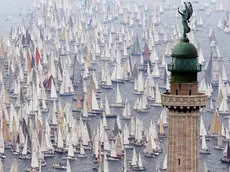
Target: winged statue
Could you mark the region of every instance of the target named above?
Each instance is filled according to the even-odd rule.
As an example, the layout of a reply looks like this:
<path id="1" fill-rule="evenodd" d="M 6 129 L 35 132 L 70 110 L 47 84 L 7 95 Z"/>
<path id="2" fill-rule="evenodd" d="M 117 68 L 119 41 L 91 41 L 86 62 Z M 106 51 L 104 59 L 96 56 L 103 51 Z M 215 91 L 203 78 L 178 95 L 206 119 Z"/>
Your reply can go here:
<path id="1" fill-rule="evenodd" d="M 188 25 L 189 21 L 190 22 L 189 20 L 191 17 L 193 13 L 193 11 L 192 4 L 189 2 L 185 3 L 187 2 L 184 2 L 185 6 L 185 9 L 181 11 L 180 11 L 178 7 L 178 11 L 180 15 L 181 13 L 182 18 L 182 22 L 184 30 L 183 37 L 186 38 L 186 34 L 190 32 L 191 29 L 190 28 Z"/>

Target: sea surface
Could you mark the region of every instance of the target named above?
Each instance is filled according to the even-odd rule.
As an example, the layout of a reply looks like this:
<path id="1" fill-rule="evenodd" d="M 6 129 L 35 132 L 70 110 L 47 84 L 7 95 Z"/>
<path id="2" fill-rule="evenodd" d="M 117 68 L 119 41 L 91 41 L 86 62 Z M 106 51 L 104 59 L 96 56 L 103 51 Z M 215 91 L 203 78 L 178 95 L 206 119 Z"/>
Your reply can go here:
<path id="1" fill-rule="evenodd" d="M 226 16 L 225 12 L 215 12 L 215 5 L 209 5 L 212 9 L 211 16 L 206 16 L 204 11 L 198 11 L 200 5 L 202 1 L 196 4 L 193 4 L 196 17 L 202 17 L 203 20 L 206 27 L 197 27 L 197 31 L 195 32 L 195 36 L 203 50 L 204 56 L 206 60 L 209 58 L 211 53 L 209 45 L 208 33 L 211 28 L 215 31 L 216 38 L 219 45 L 220 51 L 224 61 L 225 67 L 229 77 L 230 71 L 230 66 L 229 62 L 230 54 L 229 50 L 230 44 L 230 36 L 222 31 L 217 29 L 217 24 L 220 16 L 223 20 Z M 0 6 L 2 7 L 0 11 L 0 36 L 9 35 L 12 26 L 15 28 L 23 23 L 26 25 L 28 24 L 29 14 L 31 11 L 32 0 L 0 0 Z M 203 171 L 203 162 L 206 161 L 211 172 L 228 172 L 228 165 L 219 162 L 224 152 L 214 149 L 215 139 L 211 139 L 213 140 L 207 143 L 212 153 L 209 155 L 201 155 L 201 171 Z M 167 138 L 163 138 L 161 144 L 163 150 L 163 154 L 161 154 L 157 157 L 153 158 L 148 158 L 142 157 L 143 165 L 147 168 L 147 172 L 155 172 L 156 166 L 162 167 L 165 153 L 167 152 Z M 70 164 L 73 172 L 92 172 L 93 160 L 91 153 L 92 152 L 86 151 L 87 157 L 86 159 L 78 159 Z M 168 26 L 167 32 L 170 34 L 171 26 L 177 24 L 181 25 L 181 18 L 175 18 L 176 10 L 169 10 L 171 11 L 166 11 L 160 17 L 162 23 L 166 22 Z M 129 83 L 120 85 L 121 94 L 124 101 L 127 98 L 130 102 L 132 108 L 137 97 L 132 93 L 133 84 Z M 147 114 L 137 114 L 138 117 L 143 120 L 146 128 L 149 126 L 149 121 L 153 119 L 157 122 L 161 109 L 158 107 L 152 107 L 150 112 Z M 9 172 L 14 158 L 15 158 L 10 151 L 6 151 L 7 158 L 3 161 L 5 172 Z M 52 163 L 61 161 L 61 156 L 56 155 L 54 159 L 47 159 L 46 162 L 48 163 L 46 167 L 42 168 L 42 171 L 51 172 L 53 171 L 52 167 Z M 123 165 L 123 160 L 109 163 L 110 172 L 119 172 Z M 30 160 L 22 160 L 18 159 L 19 167 L 19 171 L 22 172 L 26 168 L 30 166 Z M 213 114 L 208 112 L 203 114 L 205 124 L 207 131 L 212 118 Z M 165 51 L 166 44 L 159 45 L 156 45 L 156 50 L 160 58 L 162 55 Z M 95 130 L 100 118 L 93 118 L 90 122 L 91 130 Z M 105 91 L 101 97 L 106 93 L 110 98 L 110 102 L 112 102 L 116 92 L 116 89 L 112 91 Z M 142 2 L 147 4 L 148 8 L 152 8 L 153 4 L 153 0 L 145 0 Z M 182 7 L 180 1 L 176 0 L 170 0 L 171 4 Z M 131 161 L 132 154 L 132 150 L 127 150 L 127 157 L 128 161 Z M 114 126 L 114 119 L 108 119 L 108 126 Z M 63 107 L 68 100 L 67 98 L 62 98 L 61 100 Z M 135 30 L 141 38 L 141 31 L 139 27 Z M 136 148 L 137 152 L 142 151 L 143 148 Z M 225 126 L 227 126 L 227 122 L 223 119 Z M 200 73 L 199 78 L 204 74 Z M 115 22 L 119 25 L 119 21 Z M 169 57 L 166 61 L 170 61 Z M 224 3 L 228 3 L 224 1 Z"/>

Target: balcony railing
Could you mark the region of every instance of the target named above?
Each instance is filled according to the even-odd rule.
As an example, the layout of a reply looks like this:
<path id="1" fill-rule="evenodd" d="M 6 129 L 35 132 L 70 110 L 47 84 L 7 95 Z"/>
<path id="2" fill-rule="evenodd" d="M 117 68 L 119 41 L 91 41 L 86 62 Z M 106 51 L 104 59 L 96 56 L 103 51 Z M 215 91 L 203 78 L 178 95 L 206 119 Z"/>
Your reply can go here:
<path id="1" fill-rule="evenodd" d="M 207 96 L 205 94 L 191 95 L 178 95 L 162 94 L 161 97 L 163 106 L 181 107 L 203 107 L 207 105 Z"/>
<path id="2" fill-rule="evenodd" d="M 195 65 L 176 65 L 168 64 L 168 71 L 175 72 L 200 72 L 202 68 L 202 65 L 199 64 Z"/>

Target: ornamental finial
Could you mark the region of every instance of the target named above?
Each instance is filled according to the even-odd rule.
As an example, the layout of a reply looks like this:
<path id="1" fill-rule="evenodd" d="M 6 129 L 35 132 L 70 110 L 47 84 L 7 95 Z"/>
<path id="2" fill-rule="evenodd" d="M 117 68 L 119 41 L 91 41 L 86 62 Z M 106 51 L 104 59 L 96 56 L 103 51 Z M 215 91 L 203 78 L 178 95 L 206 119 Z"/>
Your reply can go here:
<path id="1" fill-rule="evenodd" d="M 188 3 L 184 2 L 185 6 L 185 9 L 181 11 L 183 12 L 181 12 L 178 7 L 178 11 L 180 15 L 181 13 L 182 18 L 183 30 L 184 28 L 183 38 L 186 38 L 186 34 L 190 32 L 191 29 L 190 28 L 188 25 L 189 21 L 190 22 L 189 20 L 191 17 L 193 13 L 193 10 L 192 5 L 189 1 Z"/>

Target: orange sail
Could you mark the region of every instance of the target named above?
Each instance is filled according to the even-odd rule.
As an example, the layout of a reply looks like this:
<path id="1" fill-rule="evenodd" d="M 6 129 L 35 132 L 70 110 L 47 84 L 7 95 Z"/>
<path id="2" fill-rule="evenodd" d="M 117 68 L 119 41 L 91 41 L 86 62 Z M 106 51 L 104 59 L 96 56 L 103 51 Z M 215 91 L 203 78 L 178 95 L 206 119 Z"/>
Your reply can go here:
<path id="1" fill-rule="evenodd" d="M 27 71 L 30 72 L 31 70 L 31 58 L 30 53 L 28 48 L 27 53 Z"/>
<path id="2" fill-rule="evenodd" d="M 6 104 L 10 104 L 10 97 L 8 88 L 6 88 L 5 91 L 5 102 Z"/>
<path id="3" fill-rule="evenodd" d="M 88 112 L 92 112 L 92 90 L 91 90 L 88 95 Z M 84 101 L 86 101 L 85 99 Z"/>
<path id="4" fill-rule="evenodd" d="M 160 129 L 159 134 L 162 135 L 166 134 L 165 133 L 163 125 L 163 121 L 161 119 L 160 122 L 160 127 L 159 125 Z"/>
<path id="5" fill-rule="evenodd" d="M 5 120 L 5 115 L 3 114 L 2 122 L 3 126 L 3 131 L 4 141 L 8 143 L 10 143 L 11 139 L 10 135 L 9 130 L 6 119 Z"/>
<path id="6" fill-rule="evenodd" d="M 61 104 L 59 104 L 58 109 L 58 124 L 62 130 L 63 128 L 63 117 L 62 112 L 63 114 L 62 109 L 62 108 Z"/>
<path id="7" fill-rule="evenodd" d="M 214 118 L 213 118 L 209 132 L 211 134 L 216 135 L 220 133 L 221 131 L 221 127 L 222 123 L 219 115 L 217 111 L 216 110 L 215 114 Z"/>
<path id="8" fill-rule="evenodd" d="M 13 115 L 13 119 L 12 126 L 13 124 L 13 128 L 12 132 L 13 131 L 12 135 L 12 139 L 15 143 L 16 142 L 18 134 L 18 131 L 15 117 Z"/>
<path id="9" fill-rule="evenodd" d="M 95 94 L 97 91 L 95 84 L 95 83 L 92 76 L 90 78 L 90 90 L 94 90 Z"/>
<path id="10" fill-rule="evenodd" d="M 93 67 L 92 66 L 90 59 L 90 56 L 87 45 L 86 47 L 86 58 L 87 66 L 89 69 Z"/>
<path id="11" fill-rule="evenodd" d="M 102 163 L 102 153 L 101 148 L 102 150 L 101 145 L 101 143 L 99 141 L 99 165 L 103 164 Z"/>
<path id="12" fill-rule="evenodd" d="M 76 108 L 78 109 L 82 109 L 82 107 L 81 98 L 79 94 L 77 96 L 77 101 Z"/>
<path id="13" fill-rule="evenodd" d="M 36 64 L 37 66 L 40 62 L 41 58 L 38 48 L 36 48 L 35 58 Z"/>

